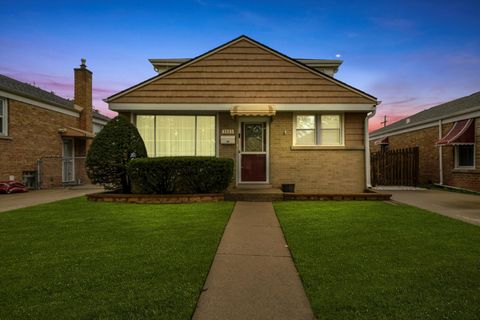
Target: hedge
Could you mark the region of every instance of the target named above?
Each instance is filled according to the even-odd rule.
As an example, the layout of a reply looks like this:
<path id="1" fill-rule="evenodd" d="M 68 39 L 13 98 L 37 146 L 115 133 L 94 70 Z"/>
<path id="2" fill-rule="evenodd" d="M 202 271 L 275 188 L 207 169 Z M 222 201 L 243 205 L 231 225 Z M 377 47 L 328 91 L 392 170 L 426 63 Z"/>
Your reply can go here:
<path id="1" fill-rule="evenodd" d="M 133 193 L 148 194 L 162 194 L 181 193 L 185 194 L 204 193 L 217 193 L 225 191 L 231 181 L 233 173 L 233 160 L 228 158 L 204 157 L 160 157 L 158 158 L 141 158 L 131 160 L 127 166 L 127 173 L 131 183 Z"/>

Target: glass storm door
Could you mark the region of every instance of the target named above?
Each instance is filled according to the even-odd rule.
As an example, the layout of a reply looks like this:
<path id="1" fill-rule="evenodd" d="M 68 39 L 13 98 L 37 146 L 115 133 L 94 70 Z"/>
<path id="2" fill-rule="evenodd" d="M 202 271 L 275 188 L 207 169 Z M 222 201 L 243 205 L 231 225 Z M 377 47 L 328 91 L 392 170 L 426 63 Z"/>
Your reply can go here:
<path id="1" fill-rule="evenodd" d="M 63 182 L 70 182 L 74 181 L 75 177 L 74 176 L 74 143 L 73 139 L 63 139 L 63 146 L 62 169 L 62 178 Z"/>
<path id="2" fill-rule="evenodd" d="M 255 122 L 249 123 L 244 121 L 241 125 L 241 132 L 242 130 L 241 139 L 240 160 L 241 170 L 241 182 L 267 182 L 267 122 Z"/>

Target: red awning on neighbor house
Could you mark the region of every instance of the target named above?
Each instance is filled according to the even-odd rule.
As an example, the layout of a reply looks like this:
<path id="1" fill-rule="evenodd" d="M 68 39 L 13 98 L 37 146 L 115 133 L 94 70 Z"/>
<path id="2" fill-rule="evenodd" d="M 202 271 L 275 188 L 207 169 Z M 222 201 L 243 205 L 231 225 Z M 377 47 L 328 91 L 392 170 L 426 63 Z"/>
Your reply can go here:
<path id="1" fill-rule="evenodd" d="M 459 121 L 455 122 L 453 126 L 449 132 L 435 144 L 438 146 L 447 145 L 475 144 L 475 128 L 473 124 L 473 119 L 466 119 Z"/>
<path id="2" fill-rule="evenodd" d="M 376 145 L 387 145 L 389 144 L 389 140 L 388 137 L 384 137 L 384 138 L 378 140 L 373 143 Z"/>

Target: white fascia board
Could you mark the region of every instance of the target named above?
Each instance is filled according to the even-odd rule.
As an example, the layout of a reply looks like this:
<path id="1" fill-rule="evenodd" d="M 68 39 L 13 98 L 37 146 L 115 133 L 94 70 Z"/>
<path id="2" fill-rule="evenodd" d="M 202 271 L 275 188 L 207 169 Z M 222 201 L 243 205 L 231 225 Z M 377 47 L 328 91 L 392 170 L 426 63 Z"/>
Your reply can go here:
<path id="1" fill-rule="evenodd" d="M 0 90 L 0 96 L 3 97 L 36 106 L 44 109 L 68 115 L 79 118 L 78 117 L 80 116 L 78 112 L 72 111 L 62 108 L 45 103 L 38 101 L 7 92 L 3 91 Z"/>
<path id="2" fill-rule="evenodd" d="M 109 109 L 113 111 L 195 111 L 230 111 L 235 106 L 242 105 L 260 105 L 259 103 L 251 104 L 234 103 L 224 104 L 157 104 L 135 103 L 109 103 Z M 364 112 L 369 112 L 375 109 L 375 104 L 274 104 L 264 103 L 261 105 L 272 105 L 278 111 L 341 111 Z"/>
<path id="3" fill-rule="evenodd" d="M 394 130 L 389 132 L 385 132 L 379 135 L 370 135 L 370 141 L 384 138 L 389 136 L 393 136 L 405 133 L 419 130 L 431 127 L 438 126 L 438 121 L 442 119 L 442 124 L 445 124 L 463 120 L 473 118 L 480 118 L 480 110 L 478 111 L 470 112 L 459 115 L 443 118 L 439 118 L 431 119 L 427 122 L 420 123 L 420 124 L 409 127 L 399 130 Z"/>

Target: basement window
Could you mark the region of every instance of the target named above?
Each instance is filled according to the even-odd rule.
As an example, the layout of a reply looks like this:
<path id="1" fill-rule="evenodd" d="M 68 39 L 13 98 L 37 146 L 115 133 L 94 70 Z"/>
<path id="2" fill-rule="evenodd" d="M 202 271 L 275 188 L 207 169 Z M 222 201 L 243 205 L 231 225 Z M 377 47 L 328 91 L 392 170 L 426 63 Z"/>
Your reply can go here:
<path id="1" fill-rule="evenodd" d="M 8 126 L 7 111 L 8 113 L 7 104 L 7 100 L 2 98 L 0 98 L 0 136 L 7 136 L 8 134 Z"/>
<path id="2" fill-rule="evenodd" d="M 455 148 L 455 168 L 460 169 L 475 169 L 475 152 L 474 145 L 456 145 Z"/>

